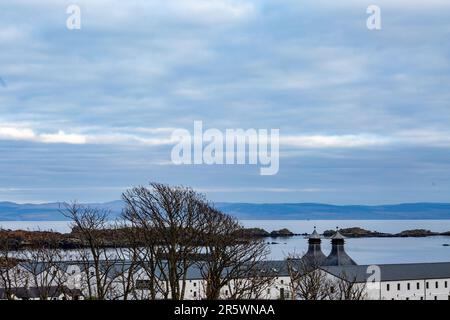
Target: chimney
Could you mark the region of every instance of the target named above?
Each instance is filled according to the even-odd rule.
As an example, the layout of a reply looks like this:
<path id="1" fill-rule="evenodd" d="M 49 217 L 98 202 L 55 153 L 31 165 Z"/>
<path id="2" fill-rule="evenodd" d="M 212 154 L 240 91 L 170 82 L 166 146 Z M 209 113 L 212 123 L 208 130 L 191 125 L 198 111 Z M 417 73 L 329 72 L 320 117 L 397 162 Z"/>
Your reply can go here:
<path id="1" fill-rule="evenodd" d="M 313 233 L 309 236 L 308 241 L 308 250 L 302 258 L 301 257 L 302 262 L 307 263 L 305 264 L 316 266 L 320 266 L 326 258 L 324 254 L 321 250 L 321 237 L 317 232 L 315 226 L 314 229 Z"/>
<path id="2" fill-rule="evenodd" d="M 323 263 L 324 266 L 334 266 L 353 265 L 357 265 L 355 261 L 346 253 L 344 248 L 345 238 L 337 229 L 335 234 L 331 238 L 332 249 L 330 253 Z"/>

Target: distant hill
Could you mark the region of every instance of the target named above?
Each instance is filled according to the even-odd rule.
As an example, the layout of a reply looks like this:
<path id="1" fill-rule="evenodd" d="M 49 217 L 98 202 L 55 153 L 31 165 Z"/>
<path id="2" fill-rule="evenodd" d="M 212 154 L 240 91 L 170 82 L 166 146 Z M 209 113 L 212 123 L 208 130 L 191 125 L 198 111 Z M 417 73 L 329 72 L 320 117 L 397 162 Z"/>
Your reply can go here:
<path id="1" fill-rule="evenodd" d="M 335 205 L 312 203 L 292 203 L 270 204 L 238 203 L 218 203 L 217 207 L 223 211 L 242 219 L 276 219 L 283 220 L 292 219 L 305 220 L 309 219 L 314 220 L 389 220 L 422 219 L 450 219 L 450 203 L 411 203 L 391 205 L 379 205 L 375 206 L 359 205 Z"/>
<path id="2" fill-rule="evenodd" d="M 432 219 L 450 219 L 450 203 L 412 203 L 392 205 L 379 205 L 375 206 L 355 205 L 335 205 L 312 203 L 279 203 L 267 204 L 245 203 L 216 203 L 217 208 L 240 219 L 252 219 L 283 220 L 292 219 L 305 220 L 309 219 L 314 220 L 379 220 Z M 67 220 L 60 212 L 60 203 L 28 204 L 19 204 L 11 202 L 0 202 L 0 221 L 48 221 Z M 111 202 L 86 204 L 94 207 L 107 209 L 111 210 L 111 219 L 120 215 L 123 205 L 121 200 Z"/>
<path id="3" fill-rule="evenodd" d="M 27 204 L 19 204 L 12 202 L 0 202 L 0 221 L 53 221 L 68 220 L 61 214 L 60 209 L 64 208 L 64 204 L 60 203 Z M 113 218 L 118 216 L 121 212 L 123 205 L 122 200 L 103 203 L 97 203 L 85 204 L 94 207 L 111 210 L 111 215 Z"/>

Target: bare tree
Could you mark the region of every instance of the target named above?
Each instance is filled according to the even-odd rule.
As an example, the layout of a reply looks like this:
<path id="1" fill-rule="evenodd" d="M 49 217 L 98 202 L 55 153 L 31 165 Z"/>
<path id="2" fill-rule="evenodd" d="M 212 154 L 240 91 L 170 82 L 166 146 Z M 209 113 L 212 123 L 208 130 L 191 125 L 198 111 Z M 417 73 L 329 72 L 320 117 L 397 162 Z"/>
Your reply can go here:
<path id="1" fill-rule="evenodd" d="M 261 268 L 263 262 L 267 256 L 268 252 L 268 248 L 263 240 L 245 235 L 243 228 L 236 219 L 217 210 L 207 203 L 203 203 L 202 216 L 203 221 L 201 229 L 205 258 L 200 260 L 197 264 L 205 284 L 205 299 L 219 299 L 224 288 L 228 293 L 228 298 L 238 298 L 246 296 L 258 296 L 268 285 L 273 278 L 267 269 Z M 227 294 L 221 296 L 227 298 Z"/>
<path id="2" fill-rule="evenodd" d="M 72 220 L 72 235 L 79 240 L 78 254 L 81 260 L 82 270 L 84 276 L 80 278 L 83 280 L 82 286 L 84 290 L 87 290 L 88 298 L 103 300 L 109 298 L 112 288 L 113 279 L 110 274 L 114 274 L 115 260 L 114 250 L 109 247 L 112 243 L 107 241 L 107 234 L 112 232 L 107 228 L 111 227 L 108 223 L 109 211 L 80 205 L 75 202 L 65 205 L 65 208 L 60 211 L 63 215 Z"/>
<path id="3" fill-rule="evenodd" d="M 229 294 L 226 298 L 235 300 L 236 299 L 255 299 L 264 298 L 269 288 L 271 288 L 276 278 L 276 271 L 269 267 L 261 265 L 260 268 L 253 267 L 247 270 L 243 268 L 239 275 L 234 278 L 230 278 L 226 286 Z"/>
<path id="4" fill-rule="evenodd" d="M 300 256 L 294 254 L 287 257 L 287 262 L 288 272 L 291 280 L 290 283 L 293 299 L 310 300 L 362 300 L 366 298 L 365 285 L 357 282 L 355 278 L 349 276 L 344 272 L 337 277 L 331 276 L 325 271 L 321 267 L 319 262 L 308 259 L 304 259 Z"/>
<path id="5" fill-rule="evenodd" d="M 115 248 L 116 257 L 118 261 L 118 265 L 115 269 L 115 298 L 118 299 L 128 300 L 132 298 L 137 298 L 136 292 L 135 279 L 137 273 L 141 268 L 142 256 L 144 251 L 142 248 L 143 241 L 142 236 L 142 230 L 129 225 L 124 221 L 117 222 L 116 231 L 121 243 L 117 246 Z"/>
<path id="6" fill-rule="evenodd" d="M 168 294 L 167 285 L 164 284 L 159 275 L 159 270 L 160 264 L 157 257 L 161 256 L 161 239 L 157 238 L 150 208 L 147 205 L 148 198 L 147 189 L 140 187 L 126 191 L 122 196 L 125 206 L 122 215 L 126 225 L 134 232 L 130 235 L 134 236 L 133 242 L 137 244 L 135 247 L 136 251 L 132 254 L 137 261 L 139 270 L 139 279 L 135 279 L 140 285 L 135 285 L 134 296 L 140 299 L 155 299 L 162 297 L 167 298 Z"/>
<path id="7" fill-rule="evenodd" d="M 163 184 L 151 183 L 150 188 L 136 187 L 126 191 L 122 196 L 128 207 L 124 212 L 124 217 L 135 226 L 145 230 L 147 252 L 149 261 L 143 263 L 151 270 L 150 275 L 152 283 L 150 287 L 156 295 L 159 290 L 164 298 L 170 298 L 176 300 L 185 299 L 186 281 L 188 269 L 193 266 L 195 257 L 200 253 L 199 239 L 201 235 L 202 209 L 203 196 L 198 194 L 190 188 L 179 186 L 172 187 Z"/>
<path id="8" fill-rule="evenodd" d="M 288 272 L 290 279 L 290 284 L 291 294 L 293 299 L 308 300 L 327 300 L 330 296 L 331 283 L 326 273 L 322 271 L 317 263 L 313 261 L 303 259 L 297 255 L 293 254 L 288 256 L 286 260 Z"/>
<path id="9" fill-rule="evenodd" d="M 332 280 L 331 281 L 329 296 L 329 300 L 364 300 L 367 298 L 367 294 L 366 290 L 365 283 L 361 283 L 357 282 L 355 277 L 351 277 L 344 271 L 340 276 Z"/>
<path id="10" fill-rule="evenodd" d="M 11 300 L 15 298 L 14 294 L 17 288 L 21 286 L 26 286 L 26 279 L 21 269 L 20 262 L 17 249 L 7 236 L 5 238 L 0 240 L 0 286 L 4 291 L 4 299 Z"/>
<path id="11" fill-rule="evenodd" d="M 39 299 L 44 300 L 67 294 L 64 289 L 67 279 L 65 271 L 61 267 L 61 262 L 63 259 L 63 253 L 58 247 L 58 243 L 54 236 L 49 235 L 52 233 L 42 235 L 38 233 L 38 238 L 33 240 L 33 245 L 25 250 L 21 251 L 21 265 L 28 274 L 27 287 L 35 291 Z"/>

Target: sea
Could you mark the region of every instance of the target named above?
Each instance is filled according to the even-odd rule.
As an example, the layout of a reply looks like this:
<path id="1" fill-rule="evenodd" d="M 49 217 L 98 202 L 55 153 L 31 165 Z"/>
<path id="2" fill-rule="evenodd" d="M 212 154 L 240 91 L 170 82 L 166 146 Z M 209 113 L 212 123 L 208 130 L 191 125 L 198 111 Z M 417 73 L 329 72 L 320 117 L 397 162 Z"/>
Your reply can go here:
<path id="1" fill-rule="evenodd" d="M 431 237 L 409 238 L 346 238 L 345 251 L 359 264 L 419 263 L 424 262 L 450 262 L 450 236 L 433 236 Z M 396 233 L 410 229 L 425 229 L 437 232 L 443 232 L 450 231 L 450 220 L 242 220 L 241 223 L 246 227 L 255 227 L 270 231 L 286 228 L 296 234 L 311 233 L 314 227 L 321 233 L 326 230 L 332 230 L 338 228 L 359 227 L 369 230 L 390 233 Z M 302 255 L 307 249 L 307 240 L 303 235 L 284 238 L 264 238 L 269 245 L 270 251 L 267 259 L 280 260 L 292 254 Z M 70 223 L 66 221 L 0 221 L 0 228 L 15 230 L 51 230 L 59 232 L 70 232 Z M 331 245 L 329 239 L 322 239 L 322 251 L 326 254 L 330 253 Z"/>

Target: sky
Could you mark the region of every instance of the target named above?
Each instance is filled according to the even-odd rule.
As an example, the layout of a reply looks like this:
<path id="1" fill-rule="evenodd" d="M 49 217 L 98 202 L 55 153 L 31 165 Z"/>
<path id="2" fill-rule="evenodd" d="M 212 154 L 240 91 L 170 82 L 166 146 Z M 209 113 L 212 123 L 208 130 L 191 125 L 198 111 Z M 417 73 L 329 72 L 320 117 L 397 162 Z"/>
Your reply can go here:
<path id="1" fill-rule="evenodd" d="M 343 0 L 339 1 L 261 0 L 147 0 L 143 1 L 87 0 L 0 1 L 0 201 L 33 202 L 64 201 L 101 202 L 119 199 L 124 189 L 152 181 L 191 186 L 214 201 L 241 202 L 317 202 L 337 204 L 381 204 L 411 202 L 450 202 L 450 2 L 446 0 Z M 256 165 L 173 165 L 170 152 L 175 144 L 170 135 L 176 127 L 193 131 L 193 121 L 202 121 L 205 128 L 230 129 L 280 129 L 280 163 L 277 175 L 262 176 Z M 68 30 L 66 8 L 73 3 L 81 8 L 81 30 Z M 373 3 L 381 8 L 381 30 L 368 30 L 366 8 Z"/>

